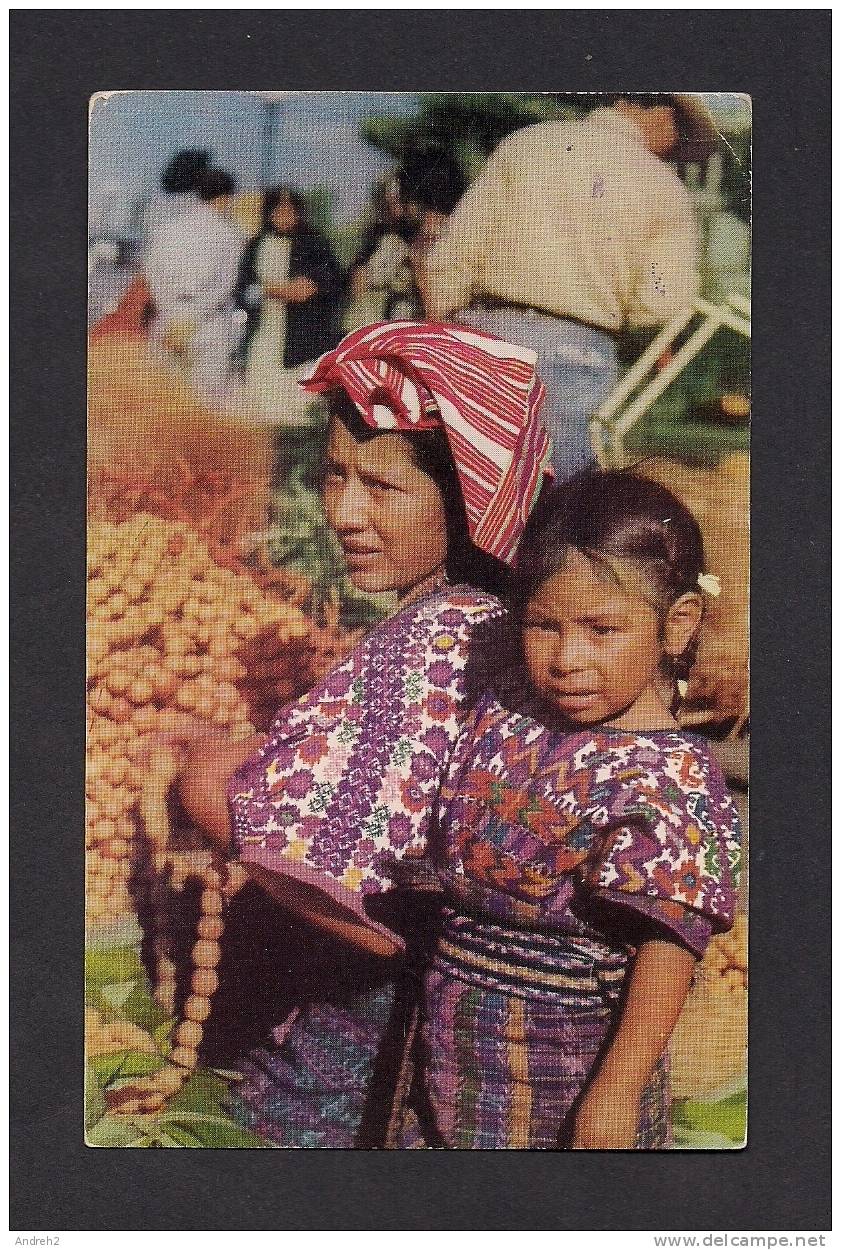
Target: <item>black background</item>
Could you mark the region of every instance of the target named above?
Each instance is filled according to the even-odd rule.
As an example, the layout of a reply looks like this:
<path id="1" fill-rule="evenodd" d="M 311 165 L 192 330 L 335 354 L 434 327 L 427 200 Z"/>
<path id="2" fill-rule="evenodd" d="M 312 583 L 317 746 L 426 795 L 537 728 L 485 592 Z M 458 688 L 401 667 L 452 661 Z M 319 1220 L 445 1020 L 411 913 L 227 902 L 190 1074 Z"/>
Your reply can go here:
<path id="1" fill-rule="evenodd" d="M 13 592 L 11 879 L 12 1057 L 12 1228 L 22 1232 L 91 1229 L 814 1230 L 829 1229 L 829 611 L 829 12 L 816 11 L 320 11 L 270 12 L 41 10 L 12 12 L 12 556 Z M 82 1141 L 83 886 L 85 278 L 86 272 L 86 121 L 89 96 L 102 89 L 259 89 L 282 88 L 389 90 L 715 90 L 750 93 L 754 103 L 754 303 L 753 702 L 750 1108 L 749 1145 L 743 1152 L 630 1155 L 92 1150 Z"/>

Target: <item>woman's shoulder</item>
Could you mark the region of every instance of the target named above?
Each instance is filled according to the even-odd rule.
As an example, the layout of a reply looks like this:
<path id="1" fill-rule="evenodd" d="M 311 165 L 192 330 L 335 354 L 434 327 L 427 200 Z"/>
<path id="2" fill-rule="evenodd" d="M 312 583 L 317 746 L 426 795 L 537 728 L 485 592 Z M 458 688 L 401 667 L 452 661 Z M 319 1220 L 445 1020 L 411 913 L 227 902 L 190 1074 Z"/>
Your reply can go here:
<path id="1" fill-rule="evenodd" d="M 396 660 L 398 652 L 409 658 L 417 655 L 418 647 L 443 653 L 463 651 L 476 628 L 501 616 L 504 612 L 503 604 L 491 594 L 465 586 L 445 586 L 406 605 L 393 614 L 386 617 L 360 639 L 342 667 L 350 668 L 367 662 L 375 653 L 388 652 Z"/>
<path id="2" fill-rule="evenodd" d="M 504 612 L 503 603 L 491 593 L 463 584 L 451 585 L 447 584 L 423 599 L 417 601 L 417 619 L 426 621 L 432 624 L 441 623 L 446 625 L 471 627 L 502 616 Z"/>

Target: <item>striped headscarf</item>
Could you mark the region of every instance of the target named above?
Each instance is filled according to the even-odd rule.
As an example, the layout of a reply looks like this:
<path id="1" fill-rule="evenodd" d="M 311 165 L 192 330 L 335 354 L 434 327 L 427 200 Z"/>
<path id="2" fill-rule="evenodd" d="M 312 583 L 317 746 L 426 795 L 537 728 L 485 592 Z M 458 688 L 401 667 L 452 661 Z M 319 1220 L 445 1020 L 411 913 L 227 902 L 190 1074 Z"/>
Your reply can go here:
<path id="1" fill-rule="evenodd" d="M 552 444 L 538 416 L 546 390 L 535 372 L 536 353 L 491 335 L 459 326 L 420 322 L 382 322 L 348 334 L 337 347 L 317 360 L 311 377 L 301 382 L 305 389 L 319 393 L 342 387 L 368 425 L 379 429 L 406 432 L 444 427 L 462 490 L 470 536 L 476 547 L 510 564 L 548 467 Z"/>

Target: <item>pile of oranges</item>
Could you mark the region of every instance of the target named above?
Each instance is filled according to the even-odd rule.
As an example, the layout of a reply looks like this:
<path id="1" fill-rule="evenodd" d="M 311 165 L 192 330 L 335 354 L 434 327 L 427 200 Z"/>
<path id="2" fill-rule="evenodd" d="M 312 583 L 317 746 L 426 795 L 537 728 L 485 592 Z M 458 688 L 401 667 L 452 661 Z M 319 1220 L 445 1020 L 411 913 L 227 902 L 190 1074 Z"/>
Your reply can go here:
<path id="1" fill-rule="evenodd" d="M 747 918 L 739 912 L 731 932 L 713 937 L 697 972 L 696 981 L 675 1029 L 670 1045 L 670 1075 L 673 1097 L 705 1097 L 725 1087 L 728 1083 L 744 1076 L 746 1061 L 747 1025 Z"/>
<path id="2" fill-rule="evenodd" d="M 311 624 L 295 601 L 298 584 L 263 586 L 244 568 L 220 567 L 204 540 L 188 525 L 140 513 L 121 523 L 94 520 L 89 526 L 86 826 L 88 923 L 114 923 L 134 910 L 129 888 L 138 837 L 137 808 L 149 743 L 156 733 L 172 729 L 180 717 L 188 716 L 223 730 L 235 741 L 263 728 L 267 712 L 310 685 L 323 659 Z"/>

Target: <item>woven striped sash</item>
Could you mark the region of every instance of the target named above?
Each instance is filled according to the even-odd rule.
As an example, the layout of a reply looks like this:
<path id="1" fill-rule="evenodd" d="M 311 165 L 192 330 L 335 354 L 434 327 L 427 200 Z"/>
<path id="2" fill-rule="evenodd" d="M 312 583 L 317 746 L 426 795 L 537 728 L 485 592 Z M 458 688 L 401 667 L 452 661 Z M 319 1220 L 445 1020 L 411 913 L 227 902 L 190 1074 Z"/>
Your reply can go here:
<path id="1" fill-rule="evenodd" d="M 571 1010 L 602 1013 L 613 1006 L 620 994 L 628 962 L 628 952 L 590 938 L 544 931 L 510 928 L 489 920 L 445 909 L 443 929 L 434 960 L 434 968 L 442 973 L 481 987 L 525 997 L 550 1000 Z"/>

